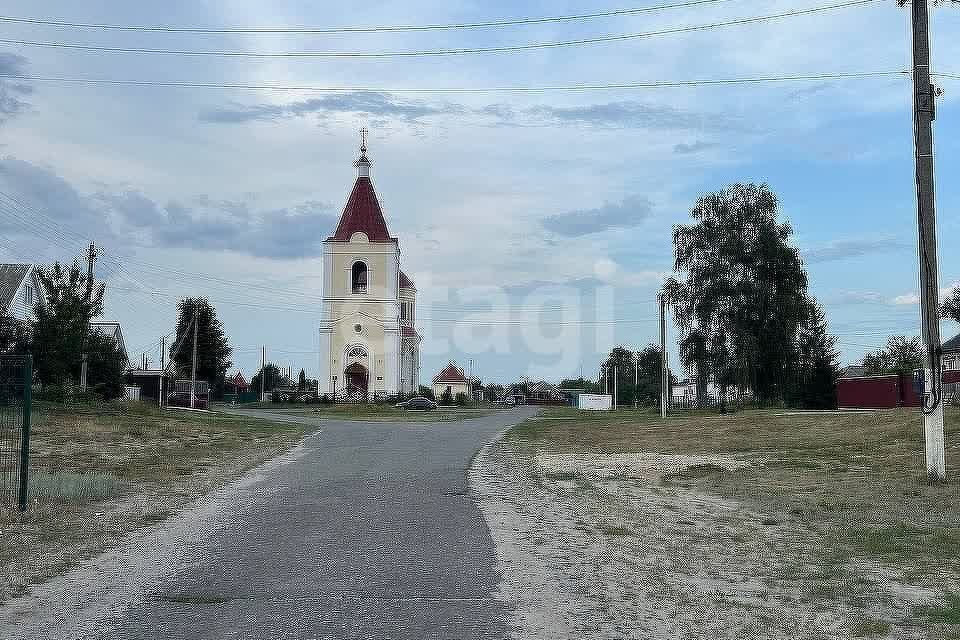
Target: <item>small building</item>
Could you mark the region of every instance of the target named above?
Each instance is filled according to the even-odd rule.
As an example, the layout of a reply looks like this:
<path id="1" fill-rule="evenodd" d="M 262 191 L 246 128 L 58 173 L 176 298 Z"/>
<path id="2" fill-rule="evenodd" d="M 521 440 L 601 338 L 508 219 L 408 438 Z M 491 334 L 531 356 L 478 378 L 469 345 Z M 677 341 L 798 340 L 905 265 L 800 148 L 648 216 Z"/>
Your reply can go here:
<path id="1" fill-rule="evenodd" d="M 570 403 L 568 397 L 556 386 L 541 380 L 537 382 L 528 384 L 527 390 L 526 403 L 536 405 L 561 405 Z"/>
<path id="2" fill-rule="evenodd" d="M 452 398 L 456 398 L 459 393 L 464 393 L 468 398 L 470 395 L 470 382 L 464 373 L 462 369 L 457 366 L 455 362 L 451 360 L 446 367 L 437 374 L 433 380 L 433 392 L 438 401 L 448 390 Z"/>
<path id="3" fill-rule="evenodd" d="M 960 333 L 952 338 L 946 341 L 942 345 L 942 364 L 944 371 L 960 371 Z"/>
<path id="4" fill-rule="evenodd" d="M 0 264 L 0 313 L 10 317 L 24 324 L 30 324 L 35 320 L 34 311 L 34 305 L 44 300 L 43 288 L 38 276 L 37 267 L 31 264 Z"/>
<path id="5" fill-rule="evenodd" d="M 97 332 L 112 338 L 121 349 L 127 358 L 129 364 L 129 356 L 126 349 L 121 328 L 120 323 L 115 321 L 91 321 L 89 325 L 91 332 Z"/>
<path id="6" fill-rule="evenodd" d="M 124 385 L 139 388 L 138 399 L 147 402 L 155 403 L 161 406 L 166 403 L 166 399 L 173 387 L 174 375 L 163 370 L 130 369 L 124 375 Z"/>

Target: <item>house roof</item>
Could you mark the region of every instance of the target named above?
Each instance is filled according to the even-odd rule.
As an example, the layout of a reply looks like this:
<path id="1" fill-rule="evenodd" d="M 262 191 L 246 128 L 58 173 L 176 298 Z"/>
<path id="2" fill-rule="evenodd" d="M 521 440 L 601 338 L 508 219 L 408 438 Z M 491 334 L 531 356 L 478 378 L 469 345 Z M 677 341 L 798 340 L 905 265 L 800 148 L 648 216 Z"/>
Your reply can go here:
<path id="1" fill-rule="evenodd" d="M 850 365 L 845 368 L 841 373 L 840 378 L 853 378 L 862 377 L 866 376 L 866 367 L 862 365 Z"/>
<path id="2" fill-rule="evenodd" d="M 365 233 L 370 242 L 387 242 L 392 241 L 379 203 L 371 179 L 367 176 L 359 176 L 356 181 L 342 213 L 336 231 L 328 240 L 349 242 L 353 234 L 359 231 Z"/>
<path id="3" fill-rule="evenodd" d="M 239 386 L 249 386 L 248 383 L 243 375 L 239 370 L 230 380 L 234 385 Z"/>
<path id="4" fill-rule="evenodd" d="M 401 270 L 400 272 L 399 283 L 400 288 L 405 288 L 416 289 L 416 288 L 412 280 Z"/>
<path id="5" fill-rule="evenodd" d="M 945 353 L 953 353 L 960 352 L 960 334 L 959 334 L 948 340 L 942 344 L 942 351 Z"/>
<path id="6" fill-rule="evenodd" d="M 0 264 L 0 310 L 5 313 L 8 312 L 16 294 L 23 280 L 30 271 L 31 264 Z"/>
<path id="7" fill-rule="evenodd" d="M 434 383 L 442 383 L 446 382 L 459 383 L 468 383 L 468 380 L 461 369 L 451 360 L 448 365 L 434 378 Z"/>

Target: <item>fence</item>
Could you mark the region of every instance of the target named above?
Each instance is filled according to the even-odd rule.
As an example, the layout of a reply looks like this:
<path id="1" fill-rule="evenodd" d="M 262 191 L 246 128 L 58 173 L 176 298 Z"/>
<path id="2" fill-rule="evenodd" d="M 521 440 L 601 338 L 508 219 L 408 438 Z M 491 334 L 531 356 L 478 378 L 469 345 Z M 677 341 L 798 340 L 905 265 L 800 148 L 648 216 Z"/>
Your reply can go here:
<path id="1" fill-rule="evenodd" d="M 29 449 L 31 411 L 32 356 L 21 356 L 1 355 L 0 360 L 0 501 L 10 501 L 16 499 L 20 509 L 25 510 L 27 501 Z"/>

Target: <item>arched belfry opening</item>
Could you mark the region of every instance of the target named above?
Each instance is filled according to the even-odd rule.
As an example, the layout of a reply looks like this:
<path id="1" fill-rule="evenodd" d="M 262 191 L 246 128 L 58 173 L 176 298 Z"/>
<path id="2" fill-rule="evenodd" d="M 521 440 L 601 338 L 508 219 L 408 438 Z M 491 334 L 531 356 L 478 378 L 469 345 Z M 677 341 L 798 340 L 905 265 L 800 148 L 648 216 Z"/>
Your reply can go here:
<path id="1" fill-rule="evenodd" d="M 351 272 L 351 277 L 352 293 L 367 293 L 368 273 L 367 265 L 363 261 L 358 261 L 353 264 Z"/>

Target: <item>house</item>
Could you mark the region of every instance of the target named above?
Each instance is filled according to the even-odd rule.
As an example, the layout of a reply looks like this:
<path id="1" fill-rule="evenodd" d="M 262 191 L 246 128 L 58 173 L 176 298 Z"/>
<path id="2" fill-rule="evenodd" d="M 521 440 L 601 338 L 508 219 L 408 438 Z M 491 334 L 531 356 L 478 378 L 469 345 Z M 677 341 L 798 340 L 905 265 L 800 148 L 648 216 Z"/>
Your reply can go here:
<path id="1" fill-rule="evenodd" d="M 224 394 L 241 394 L 249 392 L 249 385 L 242 373 L 238 370 L 234 376 L 225 379 L 224 384 Z"/>
<path id="2" fill-rule="evenodd" d="M 527 385 L 526 403 L 538 405 L 565 404 L 569 404 L 569 398 L 556 386 L 541 380 Z"/>
<path id="3" fill-rule="evenodd" d="M 31 264 L 0 264 L 0 312 L 25 324 L 32 323 L 35 319 L 33 311 L 35 303 L 42 302 L 44 298 L 42 285 L 39 279 L 36 266 Z"/>
<path id="4" fill-rule="evenodd" d="M 462 369 L 457 366 L 455 362 L 451 360 L 446 367 L 437 374 L 433 380 L 433 390 L 435 397 L 439 400 L 448 391 L 454 399 L 460 392 L 470 397 L 470 383 Z"/>
<path id="5" fill-rule="evenodd" d="M 960 333 L 952 338 L 946 341 L 942 345 L 942 365 L 944 371 L 960 371 Z"/>
<path id="6" fill-rule="evenodd" d="M 97 332 L 107 336 L 113 338 L 116 343 L 127 357 L 129 364 L 129 356 L 126 349 L 120 324 L 114 321 L 91 321 L 89 324 L 91 332 Z"/>
<path id="7" fill-rule="evenodd" d="M 419 387 L 419 351 L 420 337 L 414 326 L 417 289 L 413 282 L 401 269 L 399 239 L 391 236 L 370 175 L 371 160 L 367 156 L 365 133 L 355 164 L 357 176 L 334 233 L 323 242 L 323 286 L 319 327 L 319 393 L 361 401 L 402 393 L 415 393 Z"/>

